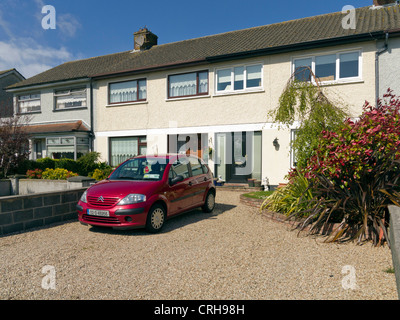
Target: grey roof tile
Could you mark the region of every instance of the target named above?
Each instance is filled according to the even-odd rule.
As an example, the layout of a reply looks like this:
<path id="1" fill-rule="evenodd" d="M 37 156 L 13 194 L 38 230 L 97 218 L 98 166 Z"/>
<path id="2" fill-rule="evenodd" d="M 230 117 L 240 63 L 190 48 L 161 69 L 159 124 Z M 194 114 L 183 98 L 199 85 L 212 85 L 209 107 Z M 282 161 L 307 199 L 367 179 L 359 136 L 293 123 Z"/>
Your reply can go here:
<path id="1" fill-rule="evenodd" d="M 25 80 L 10 87 L 15 88 L 67 80 L 91 77 L 108 74 L 115 74 L 130 71 L 138 71 L 200 61 L 208 61 L 222 56 L 239 55 L 257 51 L 263 51 L 290 46 L 294 48 L 298 45 L 366 34 L 394 29 L 400 29 L 400 7 L 397 5 L 376 10 L 372 10 L 369 6 L 356 9 L 357 26 L 355 30 L 342 28 L 342 19 L 346 16 L 341 12 L 333 13 L 235 31 L 155 46 L 148 50 L 140 52 L 127 51 L 104 56 L 68 62 Z"/>

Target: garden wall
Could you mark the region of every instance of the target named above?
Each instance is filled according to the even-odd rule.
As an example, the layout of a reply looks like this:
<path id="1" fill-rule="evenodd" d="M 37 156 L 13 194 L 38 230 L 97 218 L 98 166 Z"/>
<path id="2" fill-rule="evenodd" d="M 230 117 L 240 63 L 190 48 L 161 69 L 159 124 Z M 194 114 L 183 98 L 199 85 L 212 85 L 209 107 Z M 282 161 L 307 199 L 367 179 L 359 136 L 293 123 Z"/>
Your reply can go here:
<path id="1" fill-rule="evenodd" d="M 57 191 L 64 191 L 78 189 L 88 187 L 96 182 L 96 180 L 88 177 L 76 176 L 78 177 L 72 177 L 65 180 L 56 180 L 34 179 L 25 179 L 15 178 L 0 180 L 0 197 L 16 195 L 25 195 Z"/>
<path id="2" fill-rule="evenodd" d="M 20 196 L 0 197 L 0 236 L 15 232 L 28 230 L 34 228 L 41 227 L 52 224 L 72 220 L 77 220 L 77 213 L 76 206 L 82 194 L 87 188 L 74 189 L 75 190 L 44 193 Z"/>
<path id="3" fill-rule="evenodd" d="M 81 188 L 90 186 L 90 183 L 95 182 L 95 179 L 83 177 L 79 180 L 79 177 L 74 177 L 67 180 L 56 180 L 34 179 L 18 179 L 18 195 L 26 195 L 35 193 L 39 193 L 57 191 L 69 190 Z"/>

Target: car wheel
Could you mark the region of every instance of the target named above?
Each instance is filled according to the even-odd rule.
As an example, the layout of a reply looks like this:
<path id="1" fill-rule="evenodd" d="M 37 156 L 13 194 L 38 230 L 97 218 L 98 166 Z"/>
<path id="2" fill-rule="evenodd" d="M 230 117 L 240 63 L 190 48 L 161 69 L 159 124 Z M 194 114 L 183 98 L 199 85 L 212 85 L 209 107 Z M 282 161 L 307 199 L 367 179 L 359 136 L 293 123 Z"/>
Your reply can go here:
<path id="1" fill-rule="evenodd" d="M 211 191 L 209 191 L 206 197 L 205 203 L 204 204 L 202 208 L 203 211 L 208 213 L 212 212 L 215 206 L 215 194 Z"/>
<path id="2" fill-rule="evenodd" d="M 146 230 L 151 233 L 155 233 L 159 232 L 162 228 L 165 222 L 166 214 L 165 210 L 163 206 L 157 204 L 152 207 L 149 212 L 147 218 L 146 226 Z"/>

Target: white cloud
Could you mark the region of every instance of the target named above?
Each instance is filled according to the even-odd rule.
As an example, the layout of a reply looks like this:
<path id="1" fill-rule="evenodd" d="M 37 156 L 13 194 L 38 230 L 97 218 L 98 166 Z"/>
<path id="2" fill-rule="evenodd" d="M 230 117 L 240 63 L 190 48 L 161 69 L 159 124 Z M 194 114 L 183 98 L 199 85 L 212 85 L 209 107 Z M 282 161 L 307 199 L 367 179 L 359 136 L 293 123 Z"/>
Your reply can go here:
<path id="1" fill-rule="evenodd" d="M 57 17 L 56 22 L 56 29 L 59 29 L 62 33 L 63 34 L 69 37 L 74 37 L 77 31 L 81 26 L 79 22 L 73 15 L 69 14 L 62 14 Z"/>
<path id="2" fill-rule="evenodd" d="M 5 33 L 9 38 L 13 38 L 13 35 L 11 31 L 8 23 L 3 17 L 2 11 L 0 9 L 0 27 Z"/>
<path id="3" fill-rule="evenodd" d="M 56 11 L 56 28 L 61 34 L 61 35 L 69 37 L 74 37 L 78 29 L 82 27 L 80 23 L 74 15 L 67 13 L 61 13 L 57 10 L 57 6 L 54 6 L 54 7 Z M 35 0 L 35 2 L 38 8 L 38 12 L 41 12 L 42 8 L 46 5 L 43 0 Z M 37 17 L 40 21 L 40 23 L 44 16 L 42 13 L 41 15 L 37 15 Z"/>
<path id="4" fill-rule="evenodd" d="M 28 37 L 23 29 L 12 23 L 9 11 L 14 12 L 17 8 L 13 7 L 13 1 L 9 0 L 3 0 L 0 4 L 0 44 L 0 71 L 15 68 L 23 75 L 28 78 L 68 61 L 74 60 L 76 57 L 58 41 L 56 45 L 43 45 L 42 41 L 46 40 L 44 36 L 46 31 L 42 30 L 41 25 L 41 20 L 44 16 L 40 11 L 45 4 L 43 0 L 35 0 L 34 5 L 37 9 L 32 12 L 32 17 L 37 23 L 31 24 L 32 28 Z M 58 40 L 75 37 L 77 30 L 82 26 L 72 14 L 56 12 L 56 28 L 59 35 Z"/>
<path id="5" fill-rule="evenodd" d="M 23 75 L 28 78 L 62 63 L 73 59 L 73 55 L 65 48 L 59 48 L 59 49 L 43 46 L 30 39 L 21 39 L 6 41 L 0 41 L 0 70 L 15 68 Z"/>

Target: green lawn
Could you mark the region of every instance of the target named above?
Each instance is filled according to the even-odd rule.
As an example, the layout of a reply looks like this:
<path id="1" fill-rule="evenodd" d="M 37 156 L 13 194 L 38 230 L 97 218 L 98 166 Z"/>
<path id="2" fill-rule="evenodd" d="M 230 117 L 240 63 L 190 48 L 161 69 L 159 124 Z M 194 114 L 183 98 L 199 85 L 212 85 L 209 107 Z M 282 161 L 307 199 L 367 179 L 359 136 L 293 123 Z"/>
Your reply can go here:
<path id="1" fill-rule="evenodd" d="M 275 191 L 254 191 L 256 192 L 252 192 L 245 194 L 242 195 L 249 198 L 260 199 L 264 199 L 273 193 Z"/>

